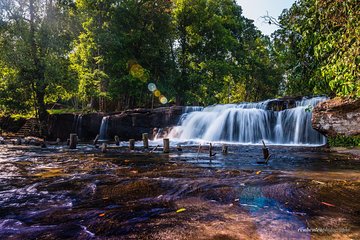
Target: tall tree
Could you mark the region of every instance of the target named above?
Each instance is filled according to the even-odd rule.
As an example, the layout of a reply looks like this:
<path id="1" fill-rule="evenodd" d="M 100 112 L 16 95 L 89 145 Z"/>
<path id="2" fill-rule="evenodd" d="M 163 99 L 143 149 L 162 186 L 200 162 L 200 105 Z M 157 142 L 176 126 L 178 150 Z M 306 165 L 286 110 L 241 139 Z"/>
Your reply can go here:
<path id="1" fill-rule="evenodd" d="M 69 91 L 72 85 L 68 84 L 67 67 L 67 54 L 70 50 L 68 45 L 71 37 L 71 32 L 66 24 L 67 13 L 70 11 L 67 7 L 54 1 L 34 0 L 0 0 L 0 46 L 2 50 L 0 57 L 0 61 L 4 67 L 2 73 L 4 76 L 4 70 L 7 77 L 2 79 L 2 84 L 6 89 L 6 96 L 7 102 L 2 102 L 3 106 L 12 102 L 16 102 L 19 96 L 15 96 L 9 89 L 13 86 L 18 86 L 18 92 L 25 93 L 21 97 L 22 101 L 27 102 L 31 104 L 41 122 L 45 122 L 47 115 L 46 100 L 55 94 L 63 93 Z"/>
<path id="2" fill-rule="evenodd" d="M 285 84 L 287 93 L 292 94 L 322 94 L 359 97 L 359 73 L 358 69 L 359 61 L 359 49 L 360 39 L 359 15 L 360 7 L 356 0 L 338 0 L 334 1 L 326 0 L 298 0 L 290 9 L 283 12 L 279 21 L 281 29 L 275 32 L 274 39 L 279 61 L 286 72 L 287 79 Z"/>
<path id="3" fill-rule="evenodd" d="M 172 87 L 176 74 L 175 64 L 171 50 L 172 43 L 173 44 L 171 18 L 172 5 L 171 1 L 165 0 L 126 0 L 120 2 L 114 11 L 114 15 L 110 25 L 111 32 L 114 34 L 114 42 L 108 46 L 109 52 L 107 57 L 107 61 L 112 64 L 109 70 L 111 87 L 110 93 L 113 99 L 119 103 L 118 105 L 123 107 L 145 106 L 149 104 L 151 98 L 146 86 L 150 82 L 155 83 L 164 95 L 168 95 L 173 91 Z"/>
<path id="4" fill-rule="evenodd" d="M 109 78 L 106 67 L 105 58 L 107 51 L 107 45 L 111 39 L 112 34 L 109 31 L 109 22 L 112 16 L 115 0 L 106 1 L 102 0 L 77 0 L 76 4 L 78 16 L 82 24 L 82 30 L 78 37 L 74 43 L 74 50 L 70 56 L 71 64 L 71 68 L 77 75 L 79 82 L 79 97 L 85 105 L 89 104 L 94 108 L 98 109 L 101 111 L 106 111 L 106 106 L 107 90 Z"/>
<path id="5" fill-rule="evenodd" d="M 178 36 L 177 46 L 178 62 L 181 73 L 181 81 L 175 83 L 180 94 L 190 102 L 196 102 L 204 104 L 211 104 L 220 102 L 253 101 L 276 95 L 281 76 L 275 68 L 271 58 L 270 43 L 256 28 L 251 21 L 243 17 L 241 7 L 231 0 L 221 0 L 217 1 L 209 0 L 194 1 L 190 0 L 175 1 L 176 5 L 174 12 L 175 24 Z"/>

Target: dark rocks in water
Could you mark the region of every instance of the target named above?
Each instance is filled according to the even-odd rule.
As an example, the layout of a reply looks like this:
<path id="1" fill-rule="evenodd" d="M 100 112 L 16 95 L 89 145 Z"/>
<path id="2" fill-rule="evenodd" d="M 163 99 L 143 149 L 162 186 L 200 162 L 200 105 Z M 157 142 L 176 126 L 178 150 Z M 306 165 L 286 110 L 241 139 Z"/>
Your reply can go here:
<path id="1" fill-rule="evenodd" d="M 295 108 L 296 106 L 296 102 L 302 100 L 302 97 L 284 97 L 282 98 L 269 100 L 269 101 L 267 104 L 266 110 L 278 111 L 282 111 L 288 109 Z"/>
<path id="2" fill-rule="evenodd" d="M 314 129 L 329 137 L 342 136 L 356 136 L 360 135 L 360 99 L 358 100 L 344 99 L 336 98 L 325 101 L 319 104 L 314 108 L 312 118 L 312 125 Z"/>

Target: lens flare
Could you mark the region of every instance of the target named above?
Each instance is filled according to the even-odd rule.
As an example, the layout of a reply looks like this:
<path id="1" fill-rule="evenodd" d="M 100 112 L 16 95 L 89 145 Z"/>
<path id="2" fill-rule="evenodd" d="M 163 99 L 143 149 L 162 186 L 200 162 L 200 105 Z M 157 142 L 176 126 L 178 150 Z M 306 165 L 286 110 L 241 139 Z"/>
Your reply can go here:
<path id="1" fill-rule="evenodd" d="M 135 63 L 131 65 L 129 71 L 130 75 L 143 81 L 147 81 L 148 77 L 148 75 L 145 70 L 140 64 L 136 63 Z"/>
<path id="2" fill-rule="evenodd" d="M 169 102 L 168 101 L 166 97 L 162 95 L 159 97 L 159 99 L 161 104 L 165 104 Z"/>
<path id="3" fill-rule="evenodd" d="M 159 90 L 155 90 L 154 93 L 154 94 L 156 97 L 160 97 L 161 93 Z"/>
<path id="4" fill-rule="evenodd" d="M 149 83 L 148 86 L 149 91 L 154 92 L 157 88 L 155 84 L 153 83 Z"/>
<path id="5" fill-rule="evenodd" d="M 133 64 L 130 69 L 130 74 L 134 77 L 140 78 L 144 73 L 144 71 L 141 65 L 137 64 Z"/>

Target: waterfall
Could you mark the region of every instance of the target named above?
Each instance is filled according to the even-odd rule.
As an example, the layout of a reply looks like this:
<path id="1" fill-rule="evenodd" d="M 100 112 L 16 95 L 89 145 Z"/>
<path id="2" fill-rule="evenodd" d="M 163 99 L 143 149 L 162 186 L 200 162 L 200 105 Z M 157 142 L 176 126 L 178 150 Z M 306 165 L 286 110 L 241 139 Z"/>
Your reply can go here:
<path id="1" fill-rule="evenodd" d="M 77 115 L 76 114 L 75 127 L 75 132 L 77 133 L 79 140 L 82 136 L 82 121 L 83 115 L 81 114 Z"/>
<path id="2" fill-rule="evenodd" d="M 78 114 L 80 115 L 74 115 L 74 117 L 72 125 L 72 132 L 77 134 L 79 139 L 80 137 L 81 139 L 82 129 L 82 116 L 83 118 L 82 114 Z"/>
<path id="3" fill-rule="evenodd" d="M 185 112 L 181 119 L 179 126 L 175 127 L 169 135 L 180 140 L 197 140 L 227 142 L 250 144 L 257 144 L 264 140 L 269 144 L 312 145 L 322 145 L 326 143 L 326 138 L 312 128 L 311 121 L 311 107 L 322 101 L 327 99 L 324 97 L 316 97 L 312 98 L 304 98 L 296 103 L 296 107 L 280 111 L 273 111 L 267 110 L 267 105 L 272 100 L 256 103 L 250 103 L 215 105 L 207 107 L 199 111 Z"/>
<path id="4" fill-rule="evenodd" d="M 197 111 L 201 111 L 205 108 L 201 106 L 186 106 L 184 112 L 185 113 L 189 113 Z"/>
<path id="5" fill-rule="evenodd" d="M 102 121 L 100 126 L 99 135 L 99 140 L 107 140 L 108 138 L 108 130 L 109 120 L 109 116 L 106 116 L 102 118 Z"/>
<path id="6" fill-rule="evenodd" d="M 181 125 L 183 121 L 187 118 L 188 114 L 194 112 L 199 112 L 203 110 L 204 108 L 205 107 L 197 106 L 186 106 L 183 112 L 183 114 L 182 114 L 178 123 L 178 125 Z"/>

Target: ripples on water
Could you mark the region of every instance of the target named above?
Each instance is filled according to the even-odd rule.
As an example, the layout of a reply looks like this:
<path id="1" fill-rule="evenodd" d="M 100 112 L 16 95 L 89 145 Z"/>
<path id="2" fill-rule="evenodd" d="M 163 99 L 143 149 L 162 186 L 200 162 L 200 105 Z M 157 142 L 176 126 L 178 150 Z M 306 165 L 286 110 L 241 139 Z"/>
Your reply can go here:
<path id="1" fill-rule="evenodd" d="M 273 155 L 269 165 L 255 164 L 261 156 L 261 146 L 230 146 L 228 155 L 221 156 L 221 145 L 215 145 L 216 156 L 210 158 L 205 145 L 199 153 L 198 146 L 184 146 L 182 151 L 164 155 L 160 151 L 153 153 L 144 153 L 139 149 L 130 153 L 125 147 L 102 154 L 94 147 L 82 145 L 79 150 L 69 150 L 65 147 L 55 147 L 43 150 L 39 148 L 0 146 L 0 239 L 286 239 L 359 238 L 360 204 L 355 200 L 360 198 L 360 162 L 349 155 L 324 152 L 316 148 L 301 148 L 272 146 L 270 150 Z M 320 233 L 298 232 L 307 228 L 333 229 Z"/>

